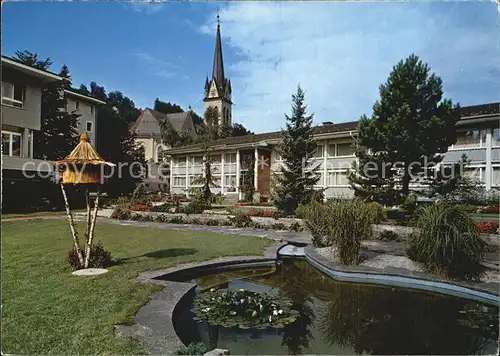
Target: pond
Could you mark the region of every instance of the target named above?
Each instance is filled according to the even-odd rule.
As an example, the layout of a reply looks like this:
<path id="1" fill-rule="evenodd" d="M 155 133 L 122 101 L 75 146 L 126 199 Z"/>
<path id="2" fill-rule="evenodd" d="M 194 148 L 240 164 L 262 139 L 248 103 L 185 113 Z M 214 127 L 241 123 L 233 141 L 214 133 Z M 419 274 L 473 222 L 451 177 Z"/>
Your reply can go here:
<path id="1" fill-rule="evenodd" d="M 173 322 L 177 333 L 184 344 L 202 341 L 208 346 L 229 349 L 232 355 L 257 354 L 333 354 L 337 355 L 360 354 L 445 354 L 453 355 L 464 354 L 496 354 L 498 335 L 498 306 L 482 304 L 477 302 L 444 295 L 405 289 L 373 285 L 338 282 L 321 273 L 305 261 L 291 259 L 270 267 L 250 268 L 218 272 L 208 275 L 182 275 L 180 280 L 195 281 L 198 285 L 179 302 L 173 315 Z M 242 329 L 235 327 L 210 326 L 205 322 L 196 321 L 192 310 L 195 296 L 199 293 L 206 293 L 212 289 L 246 290 L 291 299 L 295 309 L 300 313 L 296 320 L 280 329 Z"/>

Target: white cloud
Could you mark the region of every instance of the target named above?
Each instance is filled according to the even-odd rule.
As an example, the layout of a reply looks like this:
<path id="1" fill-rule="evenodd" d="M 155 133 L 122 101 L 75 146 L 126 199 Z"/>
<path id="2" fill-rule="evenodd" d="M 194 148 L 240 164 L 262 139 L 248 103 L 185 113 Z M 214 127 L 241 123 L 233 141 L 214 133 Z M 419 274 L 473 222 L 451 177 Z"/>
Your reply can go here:
<path id="1" fill-rule="evenodd" d="M 478 88 L 488 86 L 498 88 L 498 77 L 500 73 L 500 60 L 496 25 L 487 31 L 480 27 L 481 19 L 467 19 L 473 25 L 458 24 L 455 20 L 457 5 L 450 3 L 449 7 L 440 6 L 444 11 L 437 12 L 432 3 L 390 3 L 294 2 L 232 2 L 220 12 L 224 52 L 228 51 L 227 41 L 240 57 L 236 62 L 228 63 L 226 54 L 226 71 L 230 75 L 233 88 L 233 119 L 258 132 L 278 129 L 284 125 L 284 113 L 290 112 L 291 96 L 299 83 L 305 91 L 309 110 L 314 113 L 316 122 L 328 121 L 339 122 L 356 120 L 364 113 L 370 114 L 373 103 L 378 99 L 378 88 L 386 79 L 393 66 L 413 52 L 431 66 L 432 70 L 443 78 L 445 95 L 465 105 L 493 101 L 491 91 L 489 95 L 463 86 L 469 82 Z M 215 29 L 212 13 L 200 31 L 213 36 Z"/>
<path id="2" fill-rule="evenodd" d="M 143 64 L 144 71 L 150 74 L 164 78 L 170 78 L 175 77 L 179 75 L 177 71 L 179 68 L 179 66 L 173 63 L 161 60 L 146 52 L 142 51 L 137 51 L 131 54 L 139 59 Z"/>
<path id="3" fill-rule="evenodd" d="M 126 2 L 125 6 L 135 12 L 146 13 L 144 14 L 150 15 L 155 14 L 162 10 L 164 4 L 159 2 L 147 1 L 131 1 L 127 3 Z"/>

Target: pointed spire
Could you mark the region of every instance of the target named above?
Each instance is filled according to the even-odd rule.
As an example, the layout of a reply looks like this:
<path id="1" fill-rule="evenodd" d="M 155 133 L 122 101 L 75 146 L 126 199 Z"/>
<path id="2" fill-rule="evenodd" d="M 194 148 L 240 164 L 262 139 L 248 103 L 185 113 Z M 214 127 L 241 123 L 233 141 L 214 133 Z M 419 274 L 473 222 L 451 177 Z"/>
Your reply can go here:
<path id="1" fill-rule="evenodd" d="M 214 57 L 213 66 L 212 79 L 214 79 L 218 85 L 223 85 L 224 81 L 224 70 L 223 63 L 222 48 L 220 30 L 220 20 L 219 15 L 217 10 L 217 27 L 216 40 Z"/>
<path id="2" fill-rule="evenodd" d="M 208 78 L 208 74 L 206 77 L 205 86 L 205 90 L 208 90 L 210 85 Z"/>

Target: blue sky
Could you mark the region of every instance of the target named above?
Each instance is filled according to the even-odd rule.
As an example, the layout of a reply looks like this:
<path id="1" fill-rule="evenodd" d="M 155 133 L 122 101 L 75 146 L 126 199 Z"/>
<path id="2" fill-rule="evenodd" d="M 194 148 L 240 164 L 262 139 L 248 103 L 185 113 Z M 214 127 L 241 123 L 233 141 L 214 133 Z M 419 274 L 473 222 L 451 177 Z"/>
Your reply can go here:
<path id="1" fill-rule="evenodd" d="M 412 53 L 419 55 L 443 79 L 445 95 L 464 106 L 498 101 L 500 90 L 500 59 L 498 10 L 495 2 L 427 2 L 372 3 L 308 2 L 172 2 L 168 3 L 74 2 L 2 2 L 2 54 L 13 55 L 16 50 L 29 50 L 54 61 L 52 71 L 58 71 L 63 62 L 69 66 L 75 87 L 94 80 L 108 91 L 119 90 L 132 99 L 139 108 L 151 107 L 156 97 L 179 104 L 186 109 L 189 104 L 201 115 L 203 110 L 202 96 L 205 76 L 211 72 L 215 34 L 215 13 L 218 4 L 220 10 L 225 69 L 232 82 L 233 92 L 233 121 L 242 123 L 255 132 L 278 130 L 284 125 L 284 114 L 290 111 L 291 96 L 299 83 L 305 90 L 309 111 L 315 114 L 315 122 L 331 121 L 340 122 L 356 120 L 364 113 L 370 114 L 373 103 L 378 97 L 378 88 L 386 79 L 393 65 Z"/>

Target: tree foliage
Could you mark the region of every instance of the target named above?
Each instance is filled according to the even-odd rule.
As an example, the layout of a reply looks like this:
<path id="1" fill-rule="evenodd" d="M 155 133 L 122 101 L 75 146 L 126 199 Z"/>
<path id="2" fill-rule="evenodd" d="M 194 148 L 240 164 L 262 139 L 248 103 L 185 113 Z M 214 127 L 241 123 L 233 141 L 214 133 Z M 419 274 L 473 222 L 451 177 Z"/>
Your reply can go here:
<path id="1" fill-rule="evenodd" d="M 286 120 L 286 129 L 282 131 L 278 151 L 282 158 L 283 162 L 279 175 L 275 176 L 276 182 L 274 204 L 281 211 L 285 213 L 293 213 L 299 204 L 307 204 L 313 199 L 314 191 L 314 185 L 318 182 L 319 178 L 316 174 L 308 159 L 313 156 L 317 146 L 313 138 L 314 130 L 312 123 L 313 115 L 306 116 L 306 106 L 304 103 L 304 92 L 299 86 L 295 95 L 292 95 L 292 117 L 285 114 Z"/>
<path id="2" fill-rule="evenodd" d="M 169 102 L 165 102 L 158 99 L 157 97 L 154 103 L 154 110 L 158 111 L 165 114 L 176 113 L 181 113 L 185 111 L 178 105 L 174 103 L 173 105 Z"/>
<path id="3" fill-rule="evenodd" d="M 398 62 L 391 72 L 386 83 L 379 87 L 380 99 L 374 104 L 371 118 L 363 115 L 358 124 L 358 135 L 356 153 L 359 163 L 354 165 L 353 170 L 349 176 L 349 180 L 357 195 L 370 200 L 382 201 L 390 204 L 404 200 L 410 194 L 410 184 L 424 177 L 425 184 L 430 184 L 434 178 L 428 174 L 434 170 L 427 169 L 442 161 L 441 154 L 446 152 L 449 146 L 456 141 L 456 132 L 455 125 L 459 118 L 459 105 L 454 105 L 450 99 L 443 99 L 442 79 L 430 71 L 430 67 L 414 55 L 410 55 L 406 60 Z"/>

